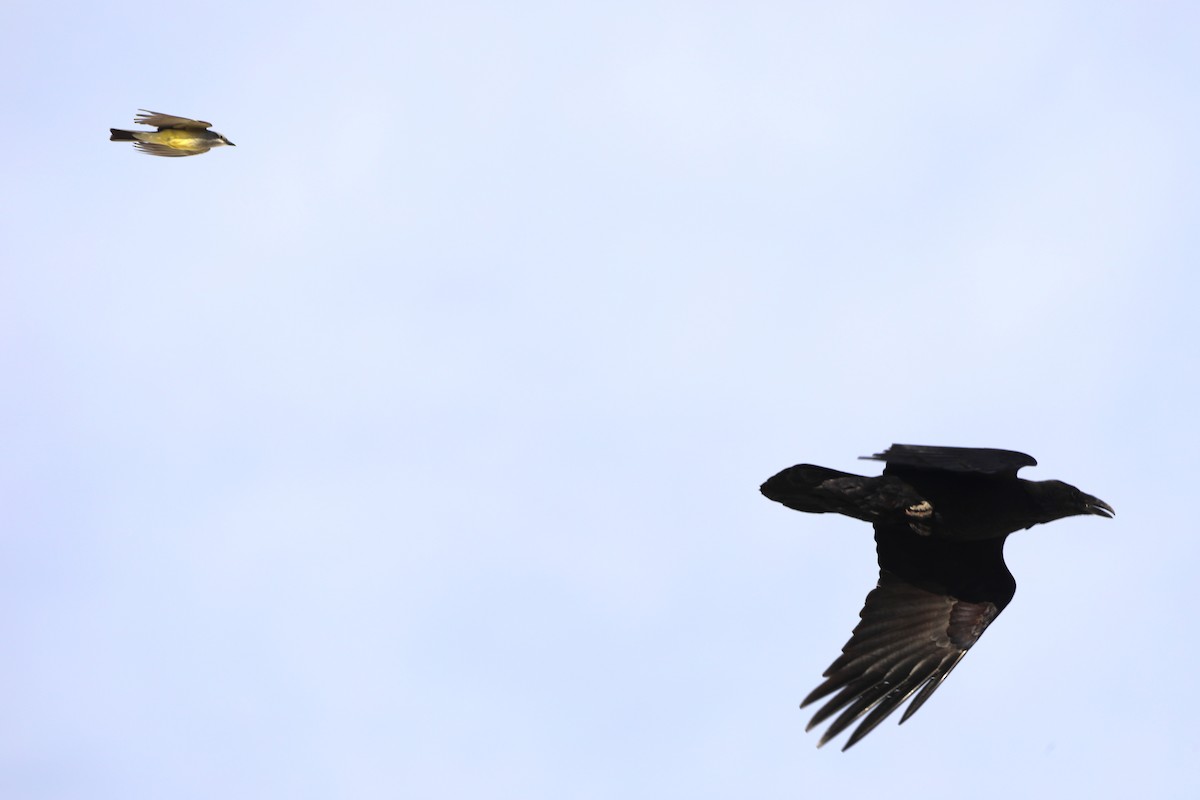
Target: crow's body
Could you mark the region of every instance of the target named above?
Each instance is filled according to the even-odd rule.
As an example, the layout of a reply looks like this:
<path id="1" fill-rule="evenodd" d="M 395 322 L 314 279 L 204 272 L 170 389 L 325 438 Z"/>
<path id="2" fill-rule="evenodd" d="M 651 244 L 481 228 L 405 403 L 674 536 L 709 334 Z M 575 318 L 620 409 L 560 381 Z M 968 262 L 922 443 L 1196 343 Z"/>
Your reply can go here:
<path id="1" fill-rule="evenodd" d="M 1113 515 L 1109 505 L 1060 481 L 1029 481 L 1016 477 L 1019 469 L 1037 462 L 1026 454 L 992 449 L 897 445 L 871 458 L 887 462 L 882 476 L 866 477 L 806 464 L 784 469 L 761 486 L 762 494 L 791 508 L 812 513 L 838 513 L 874 524 L 880 575 L 877 587 L 868 595 L 858 624 L 840 656 L 825 673 L 826 680 L 804 699 L 802 706 L 834 694 L 814 715 L 809 729 L 838 714 L 818 743 L 823 744 L 862 719 L 843 749 L 849 748 L 911 697 L 901 723 L 925 702 L 1014 595 L 1016 583 L 1003 561 L 1003 544 L 1009 533 L 1077 514 Z"/>

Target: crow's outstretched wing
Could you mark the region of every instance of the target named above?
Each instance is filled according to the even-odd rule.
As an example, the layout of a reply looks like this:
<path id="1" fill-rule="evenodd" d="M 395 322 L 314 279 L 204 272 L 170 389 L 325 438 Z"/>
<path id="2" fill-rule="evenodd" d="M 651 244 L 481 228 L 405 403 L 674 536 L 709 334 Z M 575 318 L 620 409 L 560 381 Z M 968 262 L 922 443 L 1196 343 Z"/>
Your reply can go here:
<path id="1" fill-rule="evenodd" d="M 863 460 L 877 460 L 886 462 L 885 475 L 910 469 L 943 471 L 958 473 L 974 473 L 1015 478 L 1019 469 L 1028 466 L 1035 466 L 1037 462 L 1032 456 L 1014 451 L 986 448 L 970 448 L 893 444 L 889 449 L 872 456 L 863 456 Z"/>
<path id="2" fill-rule="evenodd" d="M 868 594 L 859 622 L 841 655 L 824 673 L 826 680 L 804 699 L 802 707 L 834 693 L 810 720 L 808 730 L 837 715 L 818 742 L 822 745 L 862 719 L 842 749 L 850 748 L 907 700 L 913 698 L 900 722 L 912 715 L 932 694 L 1012 598 L 1016 585 L 1002 558 L 1003 539 L 969 542 L 951 542 L 920 536 L 904 526 L 875 525 L 880 574 L 877 587 Z"/>

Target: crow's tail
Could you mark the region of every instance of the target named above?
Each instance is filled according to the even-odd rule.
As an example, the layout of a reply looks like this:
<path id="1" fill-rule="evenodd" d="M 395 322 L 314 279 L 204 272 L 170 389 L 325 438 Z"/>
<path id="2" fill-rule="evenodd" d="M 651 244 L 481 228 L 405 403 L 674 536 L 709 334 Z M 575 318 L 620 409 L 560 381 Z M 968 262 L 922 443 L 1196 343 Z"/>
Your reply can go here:
<path id="1" fill-rule="evenodd" d="M 764 482 L 759 489 L 765 497 L 797 510 L 812 513 L 845 513 L 838 501 L 844 498 L 844 489 L 834 487 L 869 479 L 859 476 L 809 464 L 802 464 L 785 469 Z M 838 482 L 830 485 L 829 480 Z"/>
<path id="2" fill-rule="evenodd" d="M 923 498 L 907 483 L 893 476 L 867 477 L 807 464 L 802 464 L 785 469 L 762 484 L 760 491 L 768 498 L 796 510 L 812 513 L 836 513 L 871 522 L 883 522 L 894 518 L 905 519 L 909 509 L 924 502 Z"/>

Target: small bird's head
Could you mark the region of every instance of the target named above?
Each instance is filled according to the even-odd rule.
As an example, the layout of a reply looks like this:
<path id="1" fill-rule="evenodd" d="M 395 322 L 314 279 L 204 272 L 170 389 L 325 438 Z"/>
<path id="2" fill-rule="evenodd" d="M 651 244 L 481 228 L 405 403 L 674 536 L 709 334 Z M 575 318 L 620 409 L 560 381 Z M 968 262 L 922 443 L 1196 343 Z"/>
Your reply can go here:
<path id="1" fill-rule="evenodd" d="M 214 132 L 217 136 L 220 144 L 231 146 L 237 146 L 229 140 L 222 134 Z"/>
<path id="2" fill-rule="evenodd" d="M 1056 480 L 1031 482 L 1032 493 L 1049 521 L 1069 516 L 1090 514 L 1111 518 L 1115 516 L 1115 511 L 1110 505 L 1096 497 L 1087 494 L 1072 485 Z"/>

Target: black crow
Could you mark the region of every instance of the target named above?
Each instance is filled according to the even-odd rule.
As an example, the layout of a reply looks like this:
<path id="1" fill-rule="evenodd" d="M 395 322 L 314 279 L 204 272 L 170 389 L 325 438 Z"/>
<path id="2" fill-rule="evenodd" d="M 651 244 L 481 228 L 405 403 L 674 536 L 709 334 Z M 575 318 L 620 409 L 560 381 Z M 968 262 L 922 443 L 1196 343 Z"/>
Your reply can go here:
<path id="1" fill-rule="evenodd" d="M 838 659 L 823 673 L 826 679 L 803 700 L 801 707 L 832 694 L 812 718 L 808 730 L 837 715 L 818 743 L 819 747 L 863 718 L 842 750 L 856 743 L 911 697 L 912 701 L 899 721 L 904 722 L 926 701 L 1011 600 L 1017 586 L 1003 559 L 1004 540 L 1013 532 L 1073 515 L 1114 516 L 1112 506 L 1061 481 L 1029 481 L 1016 477 L 1019 468 L 1037 465 L 1032 456 L 1007 450 L 893 444 L 888 450 L 867 458 L 887 462 L 881 477 L 866 477 L 806 464 L 789 467 L 760 486 L 765 497 L 804 512 L 841 514 L 873 523 L 880 571 L 877 587 L 868 594 L 857 625 Z"/>

